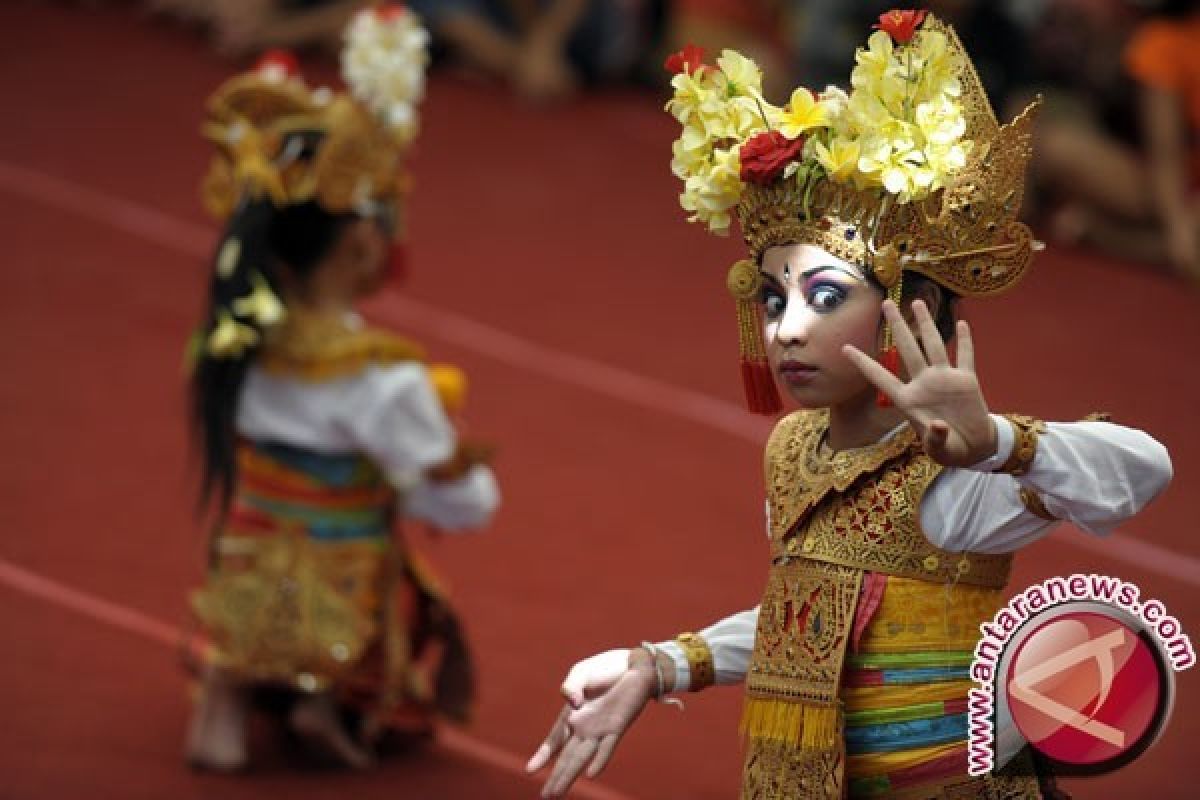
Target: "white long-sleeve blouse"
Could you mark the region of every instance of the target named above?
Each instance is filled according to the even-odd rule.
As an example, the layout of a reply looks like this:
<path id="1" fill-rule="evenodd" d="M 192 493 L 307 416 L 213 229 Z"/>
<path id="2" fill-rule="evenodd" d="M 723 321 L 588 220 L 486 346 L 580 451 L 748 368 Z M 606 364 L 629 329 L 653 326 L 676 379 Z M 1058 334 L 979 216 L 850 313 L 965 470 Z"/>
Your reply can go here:
<path id="1" fill-rule="evenodd" d="M 362 453 L 374 461 L 403 496 L 405 517 L 426 521 L 445 531 L 462 531 L 480 527 L 487 522 L 499 504 L 499 492 L 494 475 L 488 466 L 476 465 L 456 481 L 434 482 L 425 479 L 425 470 L 449 460 L 456 448 L 456 434 L 441 406 L 424 365 L 418 362 L 370 366 L 353 376 L 318 382 L 270 374 L 255 366 L 251 366 L 241 393 L 236 421 L 237 432 L 252 440 L 280 443 L 324 453 Z"/>
<path id="2" fill-rule="evenodd" d="M 969 468 L 944 468 L 925 493 L 920 506 L 920 525 L 932 544 L 952 552 L 1011 553 L 1045 536 L 1056 523 L 1032 513 L 1019 496 L 1023 487 L 1039 495 L 1046 511 L 1058 521 L 1068 521 L 1092 535 L 1103 536 L 1134 515 L 1162 491 L 1173 476 L 1171 462 L 1165 446 L 1141 431 L 1105 422 L 1049 423 L 1039 438 L 1035 460 L 1022 477 L 993 472 L 1007 461 L 1015 440 L 1014 429 L 1006 419 L 996 414 L 997 454 Z M 724 618 L 700 632 L 712 652 L 717 685 L 743 682 L 752 653 L 758 613 L 757 607 Z M 658 646 L 671 657 L 676 669 L 676 691 L 687 690 L 690 680 L 688 662 L 681 648 L 673 642 L 662 642 Z M 901 425 L 883 438 L 892 437 L 903 429 Z"/>

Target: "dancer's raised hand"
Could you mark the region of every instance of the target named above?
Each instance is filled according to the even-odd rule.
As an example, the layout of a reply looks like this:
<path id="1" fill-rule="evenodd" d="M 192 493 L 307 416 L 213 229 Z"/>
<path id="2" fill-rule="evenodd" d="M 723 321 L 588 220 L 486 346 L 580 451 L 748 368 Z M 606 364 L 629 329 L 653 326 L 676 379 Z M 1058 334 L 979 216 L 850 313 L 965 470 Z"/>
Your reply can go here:
<path id="1" fill-rule="evenodd" d="M 892 300 L 884 300 L 883 310 L 908 377 L 907 382 L 890 373 L 884 366 L 852 345 L 845 345 L 843 351 L 874 386 L 889 397 L 897 409 L 906 416 L 921 440 L 926 453 L 937 462 L 947 466 L 969 466 L 992 456 L 996 450 L 996 431 L 975 373 L 973 345 L 968 324 L 960 320 L 957 324 L 957 364 L 951 364 L 944 343 L 925 303 L 918 299 L 911 304 L 920 338 L 920 343 Z"/>

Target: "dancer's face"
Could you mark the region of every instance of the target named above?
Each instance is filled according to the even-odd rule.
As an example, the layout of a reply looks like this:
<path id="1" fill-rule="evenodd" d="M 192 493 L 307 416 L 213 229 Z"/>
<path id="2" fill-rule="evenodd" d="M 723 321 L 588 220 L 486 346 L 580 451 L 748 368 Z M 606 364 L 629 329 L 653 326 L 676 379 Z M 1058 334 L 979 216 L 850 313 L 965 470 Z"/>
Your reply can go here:
<path id="1" fill-rule="evenodd" d="M 767 353 L 775 377 L 802 408 L 832 407 L 874 391 L 862 374 L 842 353 L 842 346 L 850 344 L 871 355 L 876 352 L 883 294 L 867 280 L 862 269 L 810 244 L 769 247 L 762 259 L 763 287 L 761 296 Z"/>

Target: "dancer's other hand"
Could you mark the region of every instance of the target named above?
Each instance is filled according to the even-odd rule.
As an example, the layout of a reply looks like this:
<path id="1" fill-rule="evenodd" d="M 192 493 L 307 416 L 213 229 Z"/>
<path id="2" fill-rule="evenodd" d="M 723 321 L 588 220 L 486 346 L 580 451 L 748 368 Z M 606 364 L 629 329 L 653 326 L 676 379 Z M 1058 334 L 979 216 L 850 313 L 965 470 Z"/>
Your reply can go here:
<path id="1" fill-rule="evenodd" d="M 561 689 L 567 701 L 544 741 L 527 764 L 527 771 L 536 772 L 556 758 L 552 771 L 542 789 L 542 798 L 562 797 L 582 772 L 589 778 L 597 776 L 608 763 L 618 742 L 658 690 L 658 677 L 652 656 L 645 649 L 633 650 L 612 650 L 584 660 L 572 667 Z"/>

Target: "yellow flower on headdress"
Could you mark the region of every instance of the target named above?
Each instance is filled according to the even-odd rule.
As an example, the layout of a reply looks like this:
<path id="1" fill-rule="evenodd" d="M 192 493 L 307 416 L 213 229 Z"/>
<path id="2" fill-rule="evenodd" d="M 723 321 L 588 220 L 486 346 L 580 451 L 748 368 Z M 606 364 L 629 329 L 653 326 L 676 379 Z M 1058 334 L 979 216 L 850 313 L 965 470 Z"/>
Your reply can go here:
<path id="1" fill-rule="evenodd" d="M 766 102 L 761 95 L 761 71 L 751 60 L 732 50 L 725 50 L 714 66 L 699 64 L 676 70 L 670 82 L 675 92 L 665 108 L 682 124 L 681 134 L 672 146 L 671 171 L 685 183 L 679 200 L 692 221 L 703 222 L 715 233 L 726 234 L 732 221 L 730 211 L 740 199 L 743 187 L 740 177 L 739 147 L 756 134 L 778 126 L 782 116 L 782 110 Z"/>
<path id="2" fill-rule="evenodd" d="M 932 147 L 926 150 L 927 164 L 936 177 L 930 187 L 931 191 L 947 186 L 948 178 L 965 166 L 970 142 L 956 143 L 943 147 Z"/>
<path id="3" fill-rule="evenodd" d="M 834 138 L 829 141 L 828 147 L 818 139 L 813 142 L 813 153 L 817 161 L 834 181 L 849 182 L 857 172 L 861 149 L 858 141 L 850 139 Z"/>
<path id="4" fill-rule="evenodd" d="M 907 202 L 921 189 L 928 187 L 934 178 L 927 170 L 923 153 L 915 147 L 912 140 L 901 135 L 891 138 L 879 136 L 873 137 L 863 143 L 862 153 L 858 161 L 858 171 L 862 174 L 861 181 L 868 185 L 879 185 L 890 193 L 898 195 L 901 202 Z"/>
<path id="5" fill-rule="evenodd" d="M 705 223 L 712 232 L 723 235 L 728 232 L 732 220 L 729 212 L 740 199 L 743 187 L 740 177 L 740 164 L 737 146 L 724 149 L 714 149 L 709 169 L 686 178 L 684 191 L 680 197 L 681 206 L 692 215 L 688 219 Z"/>
<path id="6" fill-rule="evenodd" d="M 799 88 L 793 91 L 789 103 L 784 109 L 780 118 L 779 131 L 789 139 L 794 139 L 812 129 L 828 125 L 829 121 L 825 106 L 808 90 L 804 88 Z"/>
<path id="7" fill-rule="evenodd" d="M 233 301 L 232 307 L 235 314 L 244 318 L 253 318 L 259 327 L 266 328 L 277 324 L 283 320 L 286 314 L 285 307 L 271 289 L 262 275 L 256 272 L 252 277 L 254 287 L 250 293 Z"/>
<path id="8" fill-rule="evenodd" d="M 919 97 L 925 99 L 945 95 L 957 98 L 961 93 L 961 86 L 958 75 L 961 64 L 953 55 L 945 35 L 937 31 L 921 31 L 914 42 L 918 72 Z"/>
<path id="9" fill-rule="evenodd" d="M 255 329 L 238 321 L 224 308 L 217 311 L 217 322 L 207 339 L 206 348 L 209 355 L 215 358 L 237 358 L 248 348 L 257 344 L 260 337 Z"/>
<path id="10" fill-rule="evenodd" d="M 722 114 L 705 119 L 709 135 L 716 141 L 732 139 L 743 140 L 774 125 L 778 121 L 779 111 L 772 106 L 752 96 L 741 96 L 730 99 L 725 105 Z"/>
<path id="11" fill-rule="evenodd" d="M 856 136 L 870 135 L 876 137 L 890 136 L 889 129 L 895 128 L 896 118 L 877 97 L 867 91 L 855 91 L 849 97 L 841 125 L 849 135 Z"/>
<path id="12" fill-rule="evenodd" d="M 693 125 L 689 125 L 684 128 L 679 138 L 673 142 L 671 167 L 673 175 L 685 180 L 688 176 L 706 168 L 709 161 L 711 143 L 709 137 L 703 128 Z"/>
<path id="13" fill-rule="evenodd" d="M 915 122 L 927 141 L 937 145 L 949 145 L 961 139 L 966 130 L 966 122 L 960 105 L 946 97 L 942 97 L 936 100 L 922 103 L 916 107 Z"/>
<path id="14" fill-rule="evenodd" d="M 856 65 L 851 74 L 851 84 L 854 89 L 875 87 L 891 76 L 898 72 L 899 65 L 893 60 L 894 47 L 891 37 L 883 31 L 876 31 L 868 39 L 867 47 L 857 49 L 855 58 Z"/>
<path id="15" fill-rule="evenodd" d="M 711 77 L 712 71 L 705 69 L 688 73 L 682 72 L 674 76 L 670 82 L 674 90 L 672 99 L 664 107 L 683 125 L 698 124 L 698 120 L 720 113 L 723 101 L 718 90 L 714 85 Z"/>
<path id="16" fill-rule="evenodd" d="M 751 60 L 735 50 L 725 49 L 715 63 L 725 80 L 726 95 L 730 97 L 738 95 L 761 95 L 762 87 L 762 73 L 758 66 Z"/>

